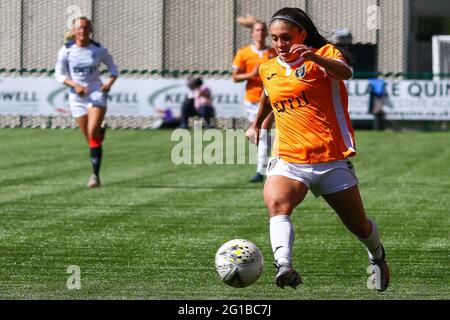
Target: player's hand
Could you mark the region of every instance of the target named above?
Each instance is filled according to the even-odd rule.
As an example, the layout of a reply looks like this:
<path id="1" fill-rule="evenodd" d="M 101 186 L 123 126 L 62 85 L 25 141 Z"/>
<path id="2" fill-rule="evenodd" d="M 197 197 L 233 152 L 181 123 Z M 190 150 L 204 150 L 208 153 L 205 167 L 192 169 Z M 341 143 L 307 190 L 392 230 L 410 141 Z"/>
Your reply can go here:
<path id="1" fill-rule="evenodd" d="M 262 123 L 257 119 L 256 121 L 251 124 L 250 128 L 246 131 L 245 135 L 247 139 L 248 139 L 250 143 L 255 144 L 258 146 L 260 138 L 260 131 Z"/>
<path id="2" fill-rule="evenodd" d="M 102 85 L 100 90 L 105 93 L 108 93 L 109 92 L 111 88 L 111 84 L 107 83 L 106 83 L 102 84 Z"/>
<path id="3" fill-rule="evenodd" d="M 311 48 L 303 44 L 295 44 L 293 45 L 292 45 L 289 52 L 300 57 L 302 57 L 309 60 L 314 54 Z"/>
<path id="4" fill-rule="evenodd" d="M 241 25 L 248 28 L 252 28 L 253 26 L 257 21 L 257 19 L 253 16 L 249 15 L 245 16 L 246 17 L 241 16 L 237 18 L 237 22 Z"/>
<path id="5" fill-rule="evenodd" d="M 254 126 L 253 127 L 253 123 L 245 133 L 245 137 L 248 139 L 251 144 L 257 144 L 257 133 Z"/>
<path id="6" fill-rule="evenodd" d="M 73 87 L 75 91 L 75 93 L 81 96 L 87 94 L 88 92 L 87 87 L 82 86 L 77 84 L 76 83 L 74 87 Z"/>

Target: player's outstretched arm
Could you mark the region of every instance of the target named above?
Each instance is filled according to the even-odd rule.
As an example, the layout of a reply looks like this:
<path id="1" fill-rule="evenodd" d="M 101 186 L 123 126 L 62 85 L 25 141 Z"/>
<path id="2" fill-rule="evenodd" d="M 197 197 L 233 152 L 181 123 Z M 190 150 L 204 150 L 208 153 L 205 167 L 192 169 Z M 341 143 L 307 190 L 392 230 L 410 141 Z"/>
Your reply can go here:
<path id="1" fill-rule="evenodd" d="M 104 92 L 109 92 L 112 86 L 116 80 L 117 78 L 117 76 L 111 76 L 103 85 L 102 83 L 101 91 Z"/>
<path id="2" fill-rule="evenodd" d="M 232 77 L 235 82 L 239 82 L 246 81 L 257 76 L 258 74 L 259 66 L 261 65 L 257 64 L 251 72 L 245 73 L 239 69 L 237 69 L 233 70 Z"/>
<path id="3" fill-rule="evenodd" d="M 324 68 L 329 75 L 338 80 L 347 80 L 351 78 L 353 74 L 351 69 L 345 62 L 328 58 L 318 55 L 313 52 L 311 48 L 303 44 L 293 44 L 290 49 L 290 53 L 298 54 L 300 56 L 315 63 Z"/>
<path id="4" fill-rule="evenodd" d="M 238 17 L 236 20 L 240 25 L 248 28 L 252 28 L 255 23 L 259 21 L 259 20 L 254 17 L 255 16 L 248 15 L 244 17 L 242 16 Z"/>
<path id="5" fill-rule="evenodd" d="M 109 92 L 112 86 L 118 77 L 118 69 L 116 64 L 115 64 L 111 54 L 110 54 L 106 48 L 105 48 L 103 52 L 103 57 L 102 61 L 107 67 L 110 74 L 110 78 L 102 85 L 101 90 L 101 91 L 105 92 Z"/>
<path id="6" fill-rule="evenodd" d="M 338 80 L 347 80 L 351 78 L 353 74 L 351 69 L 346 63 L 336 60 L 324 57 L 311 53 L 311 57 L 307 59 L 312 61 L 324 68 L 329 75 Z"/>
<path id="7" fill-rule="evenodd" d="M 87 94 L 88 92 L 88 91 L 87 87 L 77 84 L 77 83 L 70 79 L 66 78 L 63 82 L 66 86 L 73 88 L 76 94 L 81 95 Z"/>
<path id="8" fill-rule="evenodd" d="M 260 97 L 259 106 L 257 116 L 254 124 L 256 128 L 260 129 L 262 125 L 263 122 L 272 110 L 270 104 L 269 98 L 266 95 L 264 91 L 263 91 Z"/>
<path id="9" fill-rule="evenodd" d="M 258 145 L 259 141 L 259 130 L 261 129 L 264 119 L 269 115 L 272 110 L 271 111 L 269 100 L 265 93 L 263 92 L 260 97 L 259 107 L 257 116 L 255 122 L 252 123 L 250 127 L 246 132 L 245 135 L 247 139 L 249 139 L 250 143 Z"/>

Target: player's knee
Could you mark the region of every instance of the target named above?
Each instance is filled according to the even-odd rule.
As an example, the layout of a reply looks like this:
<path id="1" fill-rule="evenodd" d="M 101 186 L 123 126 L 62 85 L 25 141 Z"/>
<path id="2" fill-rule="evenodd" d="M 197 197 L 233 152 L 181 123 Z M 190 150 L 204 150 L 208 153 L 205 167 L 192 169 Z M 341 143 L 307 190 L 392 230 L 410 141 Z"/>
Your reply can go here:
<path id="1" fill-rule="evenodd" d="M 270 214 L 281 214 L 279 213 L 285 214 L 289 214 L 293 211 L 293 207 L 288 201 L 280 199 L 273 198 L 266 200 L 266 205 Z"/>
<path id="2" fill-rule="evenodd" d="M 99 130 L 97 130 L 94 128 L 88 128 L 87 132 L 89 140 L 91 138 L 96 138 L 94 137 L 99 136 Z"/>
<path id="3" fill-rule="evenodd" d="M 366 224 L 359 224 L 353 228 L 353 232 L 357 237 L 362 238 L 364 239 L 369 237 L 371 235 L 372 231 L 372 227 L 370 223 L 369 222 Z"/>
<path id="4" fill-rule="evenodd" d="M 372 225 L 368 220 L 366 224 L 361 224 L 359 227 L 356 231 L 358 234 L 356 235 L 360 238 L 369 238 L 372 233 Z"/>

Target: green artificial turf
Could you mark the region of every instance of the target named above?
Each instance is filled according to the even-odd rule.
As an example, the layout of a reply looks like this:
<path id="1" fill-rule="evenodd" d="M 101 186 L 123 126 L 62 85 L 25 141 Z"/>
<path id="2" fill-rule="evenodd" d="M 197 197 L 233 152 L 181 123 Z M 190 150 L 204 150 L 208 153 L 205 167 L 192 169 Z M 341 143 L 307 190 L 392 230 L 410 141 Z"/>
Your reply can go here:
<path id="1" fill-rule="evenodd" d="M 255 170 L 255 165 L 173 165 L 170 152 L 176 143 L 171 141 L 171 131 L 109 130 L 105 141 L 101 188 L 90 190 L 85 187 L 90 174 L 88 150 L 78 130 L 0 129 L 0 299 L 450 299 L 450 134 L 446 132 L 431 133 L 409 132 L 356 132 L 358 156 L 353 159 L 367 213 L 377 222 L 386 251 L 392 277 L 389 289 L 382 294 L 367 289 L 367 256 L 361 243 L 345 229 L 337 217 L 321 198 L 317 199 L 310 194 L 293 214 L 296 237 L 294 251 L 294 262 L 305 283 L 296 290 L 289 288 L 282 290 L 275 286 L 266 210 L 262 198 L 262 184 L 251 184 L 247 182 Z M 214 269 L 214 254 L 222 243 L 235 238 L 249 239 L 258 245 L 265 259 L 265 269 L 260 279 L 252 286 L 242 289 L 231 288 L 220 281 Z M 66 285 L 69 275 L 67 267 L 77 265 L 81 271 L 81 290 L 69 290 Z"/>

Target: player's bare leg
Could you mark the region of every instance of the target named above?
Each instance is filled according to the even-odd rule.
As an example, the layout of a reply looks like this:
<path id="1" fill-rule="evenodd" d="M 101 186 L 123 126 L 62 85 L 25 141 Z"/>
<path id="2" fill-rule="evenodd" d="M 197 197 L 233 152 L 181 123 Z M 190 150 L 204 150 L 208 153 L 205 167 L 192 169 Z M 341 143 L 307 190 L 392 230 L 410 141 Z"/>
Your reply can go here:
<path id="1" fill-rule="evenodd" d="M 89 116 L 85 115 L 77 118 L 76 117 L 76 121 L 79 126 L 80 130 L 88 143 L 88 130 L 87 132 L 88 117 Z"/>
<path id="2" fill-rule="evenodd" d="M 99 107 L 93 106 L 95 107 L 88 108 L 88 114 L 87 133 L 88 141 L 90 149 L 91 160 L 93 169 L 93 174 L 89 180 L 87 186 L 90 188 L 100 187 L 100 179 L 99 175 L 102 157 L 102 146 L 101 127 L 106 112 L 106 108 Z"/>
<path id="3" fill-rule="evenodd" d="M 276 284 L 280 287 L 290 286 L 295 289 L 302 281 L 300 275 L 292 268 L 292 250 L 294 239 L 294 229 L 290 217 L 294 208 L 302 202 L 308 191 L 308 187 L 301 182 L 282 176 L 271 176 L 267 178 L 264 188 L 264 201 L 269 211 L 270 219 L 270 239 L 275 260 L 274 264 L 278 271 L 276 277 Z"/>
<path id="4" fill-rule="evenodd" d="M 336 212 L 345 226 L 366 246 L 371 264 L 379 268 L 379 287 L 375 287 L 379 291 L 384 291 L 388 287 L 390 279 L 389 270 L 385 258 L 385 253 L 379 237 L 376 224 L 374 222 L 367 218 L 357 185 L 348 189 L 335 193 L 327 195 L 323 195 L 323 197 L 327 202 Z"/>

